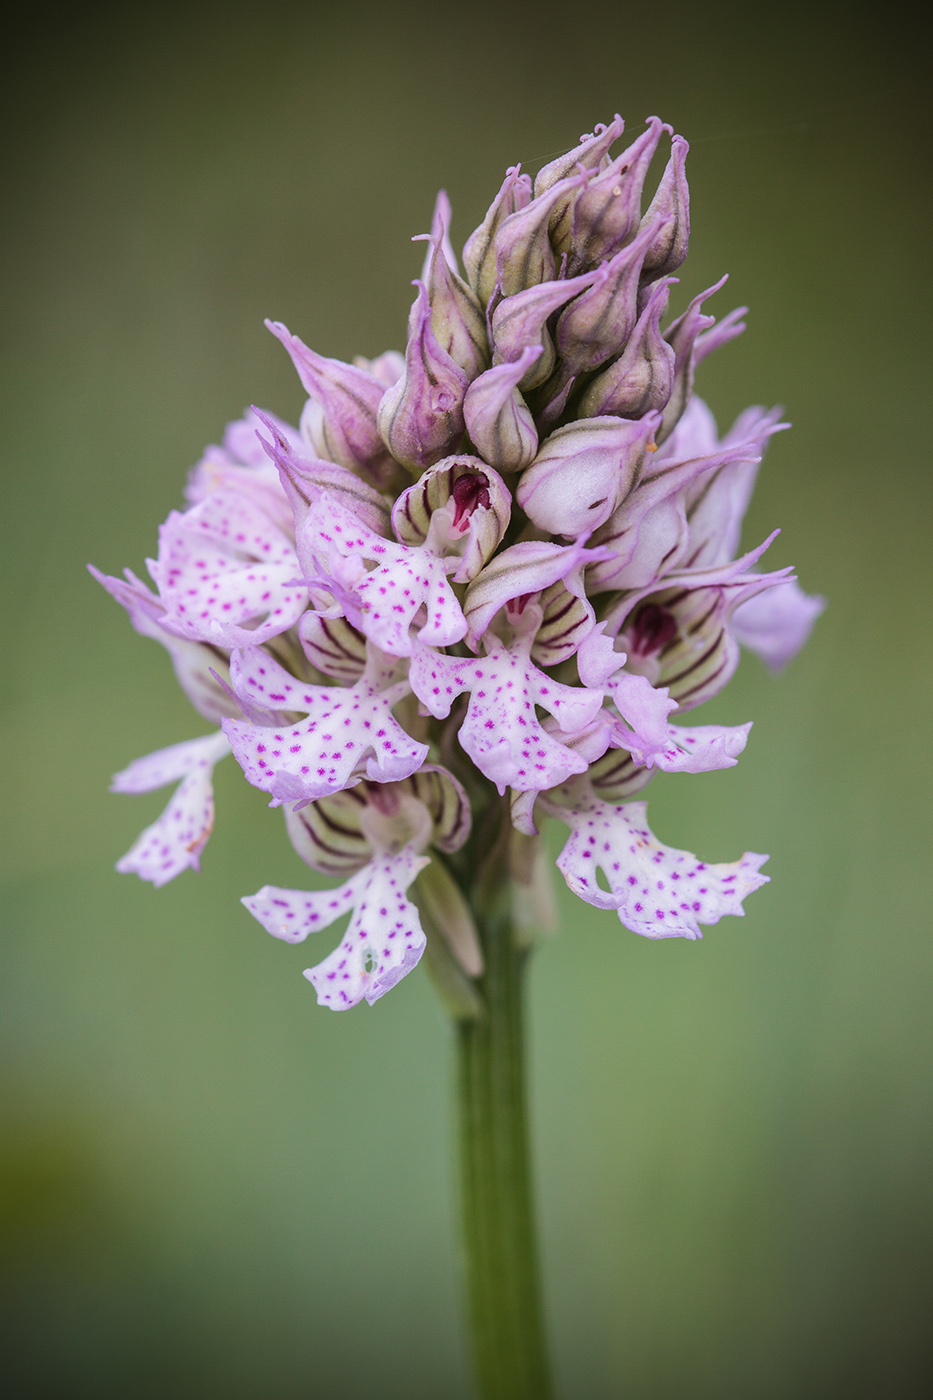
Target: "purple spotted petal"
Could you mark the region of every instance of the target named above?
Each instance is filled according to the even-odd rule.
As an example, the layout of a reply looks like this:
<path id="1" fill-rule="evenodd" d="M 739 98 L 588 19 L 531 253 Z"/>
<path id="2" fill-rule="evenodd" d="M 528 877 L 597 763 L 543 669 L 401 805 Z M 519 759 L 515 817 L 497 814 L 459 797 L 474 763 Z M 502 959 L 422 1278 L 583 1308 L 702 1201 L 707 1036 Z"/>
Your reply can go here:
<path id="1" fill-rule="evenodd" d="M 406 898 L 405 892 L 428 860 L 407 846 L 393 855 L 379 855 L 347 882 L 333 891 L 311 892 L 266 887 L 241 901 L 270 934 L 296 944 L 317 929 L 327 927 L 352 907 L 353 912 L 346 934 L 332 954 L 304 974 L 316 989 L 319 1004 L 338 1010 L 350 1008 L 364 999 L 371 1005 L 417 965 L 426 944 L 416 906 Z"/>
<path id="2" fill-rule="evenodd" d="M 445 718 L 455 697 L 467 691 L 470 696 L 468 711 L 459 731 L 459 742 L 477 766 L 503 793 L 508 786 L 520 791 L 547 789 L 586 769 L 586 760 L 545 732 L 537 718 L 535 706 L 545 708 L 567 732 L 579 730 L 589 723 L 602 705 L 602 693 L 558 684 L 530 663 L 527 645 L 508 650 L 498 638 L 487 634 L 487 657 L 463 659 L 442 655 L 418 646 L 413 653 L 409 677 L 412 689 L 432 715 Z"/>
<path id="3" fill-rule="evenodd" d="M 214 822 L 212 775 L 215 764 L 230 751 L 224 734 L 216 733 L 158 751 L 137 760 L 113 778 L 111 791 L 123 793 L 147 792 L 182 778 L 171 801 L 157 821 L 144 830 L 131 849 L 116 863 L 119 873 L 134 873 L 160 887 L 189 867 L 199 869 L 199 856 L 211 833 Z"/>
<path id="4" fill-rule="evenodd" d="M 432 538 L 422 547 L 412 547 L 381 538 L 326 492 L 311 506 L 299 532 L 299 552 L 305 565 L 332 579 L 334 595 L 341 598 L 346 617 L 381 649 L 395 656 L 408 656 L 411 650 L 410 626 L 418 623 L 420 640 L 434 646 L 450 645 L 464 638 L 468 626 L 447 576 L 461 567 L 458 555 L 443 556 L 435 553 Z"/>
<path id="5" fill-rule="evenodd" d="M 575 810 L 553 806 L 548 808 L 571 828 L 571 835 L 556 862 L 571 891 L 598 908 L 615 909 L 622 923 L 633 932 L 652 938 L 683 936 L 692 940 L 703 936 L 699 924 L 716 924 L 723 915 L 743 915 L 742 899 L 769 880 L 758 872 L 769 857 L 748 852 L 734 863 L 708 865 L 689 853 L 660 844 L 647 825 L 644 801 L 618 805 L 591 800 Z M 597 870 L 603 871 L 610 893 L 597 884 Z"/>
<path id="6" fill-rule="evenodd" d="M 307 605 L 307 589 L 293 584 L 300 571 L 292 540 L 249 498 L 231 490 L 220 489 L 185 513 L 172 512 L 160 531 L 159 558 L 148 565 L 166 611 L 161 626 L 181 637 L 228 648 L 262 643 L 294 625 Z"/>
<path id="7" fill-rule="evenodd" d="M 230 674 L 235 691 L 245 700 L 269 709 L 305 714 L 308 719 L 272 727 L 225 719 L 224 731 L 249 783 L 271 794 L 274 806 L 286 802 L 305 803 L 357 784 L 363 776 L 384 783 L 405 779 L 419 768 L 429 753 L 426 745 L 413 740 L 391 714 L 391 709 L 409 690 L 405 681 L 384 688 L 386 667 L 374 660 L 353 687 L 304 685 L 259 648 L 233 654 Z"/>
<path id="8" fill-rule="evenodd" d="M 127 611 L 136 632 L 159 642 L 168 652 L 178 681 L 186 695 L 199 714 L 212 723 L 219 723 L 223 717 L 239 715 L 239 706 L 232 701 L 217 677 L 217 671 L 226 671 L 226 663 L 222 653 L 207 644 L 185 640 L 168 633 L 159 622 L 166 612 L 163 603 L 128 569 L 125 580 L 105 575 L 89 564 L 89 572 Z"/>
<path id="9" fill-rule="evenodd" d="M 697 726 L 689 728 L 675 725 L 667 726 L 665 745 L 659 747 L 642 745 L 636 735 L 620 740 L 618 729 L 614 732 L 613 743 L 629 751 L 636 764 L 657 767 L 663 771 L 692 773 L 712 771 L 733 766 L 744 749 L 751 726 L 751 722 L 738 726 Z"/>

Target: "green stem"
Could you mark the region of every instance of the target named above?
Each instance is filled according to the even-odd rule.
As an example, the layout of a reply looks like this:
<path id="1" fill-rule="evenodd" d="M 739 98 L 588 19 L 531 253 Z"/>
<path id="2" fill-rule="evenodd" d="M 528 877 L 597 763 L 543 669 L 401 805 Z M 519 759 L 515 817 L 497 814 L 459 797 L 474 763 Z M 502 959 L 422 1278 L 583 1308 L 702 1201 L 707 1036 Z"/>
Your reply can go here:
<path id="1" fill-rule="evenodd" d="M 457 1022 L 460 1160 L 467 1280 L 478 1387 L 483 1400 L 548 1400 L 552 1393 L 546 1354 L 538 1272 L 527 1121 L 522 995 L 527 950 L 518 945 L 510 913 L 509 876 L 500 846 L 481 876 L 474 900 L 486 967 L 479 984 L 484 1004 L 483 1014 Z"/>

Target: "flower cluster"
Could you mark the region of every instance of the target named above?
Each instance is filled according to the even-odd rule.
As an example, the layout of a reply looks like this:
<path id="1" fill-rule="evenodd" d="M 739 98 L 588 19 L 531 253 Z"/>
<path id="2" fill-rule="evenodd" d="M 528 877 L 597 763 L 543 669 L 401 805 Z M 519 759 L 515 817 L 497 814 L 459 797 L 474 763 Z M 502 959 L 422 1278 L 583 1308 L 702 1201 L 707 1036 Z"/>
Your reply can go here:
<path id="1" fill-rule="evenodd" d="M 802 594 L 787 569 L 763 573 L 758 564 L 770 541 L 739 555 L 741 523 L 769 436 L 783 426 L 776 412 L 750 408 L 720 440 L 711 413 L 692 390 L 697 365 L 744 329 L 741 309 L 717 321 L 704 310 L 720 281 L 662 328 L 670 291 L 688 247 L 687 143 L 656 118 L 617 156 L 611 153 L 624 128 L 619 116 L 530 178 L 512 167 L 458 263 L 449 238 L 450 204 L 439 195 L 404 351 L 347 364 L 315 353 L 281 324 L 269 324 L 291 357 L 308 397 L 297 429 L 253 408 L 191 472 L 185 510 L 169 515 L 148 568 L 155 591 L 134 576 L 97 578 L 128 611 L 135 630 L 161 641 L 193 706 L 220 730 L 137 760 L 114 779 L 114 790 L 137 793 L 178 781 L 171 803 L 118 864 L 159 886 L 197 862 L 213 826 L 212 767 L 231 750 L 248 781 L 284 808 L 288 836 L 307 864 L 345 882 L 325 893 L 267 887 L 242 902 L 271 934 L 292 943 L 350 913 L 340 945 L 307 974 L 322 1003 L 338 1009 L 377 999 L 419 961 L 431 923 L 469 977 L 483 968 L 463 891 L 470 862 L 458 864 L 474 823 L 507 796 L 518 841 L 533 844 L 542 812 L 571 829 L 557 864 L 574 893 L 647 937 L 697 937 L 765 881 L 760 854 L 713 866 L 659 843 L 635 795 L 657 771 L 693 773 L 735 765 L 750 728 L 671 722 L 718 692 L 735 672 L 741 642 L 778 668 L 803 644 L 822 603 Z M 669 159 L 645 213 L 642 188 L 658 145 L 669 137 Z"/>

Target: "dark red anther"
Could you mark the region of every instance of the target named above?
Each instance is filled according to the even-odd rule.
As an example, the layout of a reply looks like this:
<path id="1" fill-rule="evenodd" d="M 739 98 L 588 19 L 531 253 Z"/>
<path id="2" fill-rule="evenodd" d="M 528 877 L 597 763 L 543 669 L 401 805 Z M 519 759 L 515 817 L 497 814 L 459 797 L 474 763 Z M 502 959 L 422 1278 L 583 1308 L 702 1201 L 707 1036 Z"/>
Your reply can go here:
<path id="1" fill-rule="evenodd" d="M 660 651 L 673 639 L 677 631 L 677 624 L 675 618 L 668 610 L 657 604 L 649 603 L 642 606 L 636 613 L 628 632 L 628 649 L 637 656 L 647 656 Z"/>
<path id="2" fill-rule="evenodd" d="M 512 615 L 521 616 L 530 599 L 536 594 L 529 592 L 508 600 L 506 604 L 507 612 Z"/>
<path id="3" fill-rule="evenodd" d="M 463 532 L 467 529 L 469 517 L 478 506 L 488 509 L 490 507 L 489 484 L 488 479 L 482 472 L 462 474 L 453 484 L 451 492 L 455 506 L 455 514 L 453 522 L 453 529 Z"/>

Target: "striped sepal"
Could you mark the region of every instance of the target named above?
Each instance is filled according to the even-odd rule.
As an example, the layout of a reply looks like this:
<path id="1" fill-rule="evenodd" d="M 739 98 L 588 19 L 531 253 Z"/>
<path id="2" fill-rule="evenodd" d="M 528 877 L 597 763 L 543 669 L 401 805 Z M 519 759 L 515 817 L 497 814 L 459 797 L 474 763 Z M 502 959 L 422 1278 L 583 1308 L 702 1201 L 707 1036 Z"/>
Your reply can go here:
<path id="1" fill-rule="evenodd" d="M 285 807 L 285 818 L 288 834 L 297 853 L 313 869 L 330 876 L 343 876 L 361 868 L 372 858 L 370 846 L 360 827 L 360 812 L 366 805 L 365 790 L 362 785 L 317 800 L 297 812 Z"/>
<path id="2" fill-rule="evenodd" d="M 462 786 L 446 769 L 435 765 L 426 765 L 409 778 L 396 784 L 384 785 L 363 782 L 356 786 L 319 799 L 295 812 L 287 808 L 285 816 L 288 833 L 297 852 L 310 867 L 326 875 L 341 876 L 359 869 L 371 859 L 373 851 L 361 825 L 361 815 L 367 806 L 371 795 L 385 796 L 388 788 L 407 794 L 422 803 L 430 815 L 433 827 L 431 843 L 447 853 L 460 849 L 469 834 L 471 817 L 468 799 Z"/>
<path id="3" fill-rule="evenodd" d="M 586 599 L 573 594 L 562 579 L 542 591 L 539 601 L 544 616 L 534 639 L 531 655 L 536 665 L 544 667 L 553 666 L 575 655 L 580 643 L 592 629 L 595 619 L 593 608 Z"/>
<path id="4" fill-rule="evenodd" d="M 330 618 L 306 611 L 299 623 L 298 632 L 306 657 L 317 669 L 327 676 L 347 684 L 354 684 L 362 675 L 366 661 L 366 642 L 364 636 L 344 617 Z"/>
<path id="5" fill-rule="evenodd" d="M 589 767 L 587 776 L 593 792 L 601 801 L 616 802 L 629 797 L 642 790 L 654 775 L 655 769 L 636 765 L 629 753 L 623 750 L 611 749 Z"/>
<path id="6" fill-rule="evenodd" d="M 465 582 L 474 577 L 495 551 L 510 521 L 511 494 L 498 472 L 476 457 L 461 454 L 446 458 L 425 472 L 416 483 L 399 496 L 392 510 L 392 523 L 398 540 L 414 548 L 426 542 L 434 512 L 447 507 L 449 532 L 444 532 L 445 554 L 462 554 L 463 562 L 456 576 L 457 581 Z"/>

